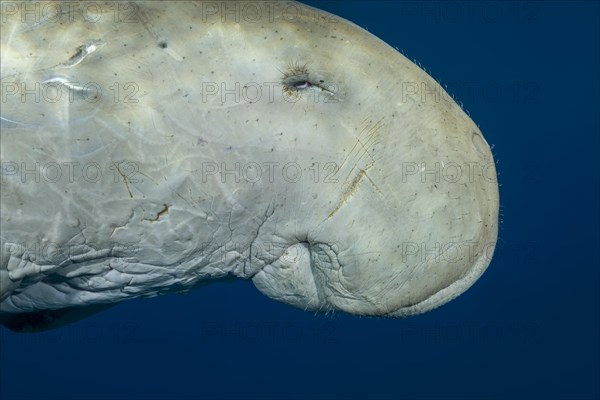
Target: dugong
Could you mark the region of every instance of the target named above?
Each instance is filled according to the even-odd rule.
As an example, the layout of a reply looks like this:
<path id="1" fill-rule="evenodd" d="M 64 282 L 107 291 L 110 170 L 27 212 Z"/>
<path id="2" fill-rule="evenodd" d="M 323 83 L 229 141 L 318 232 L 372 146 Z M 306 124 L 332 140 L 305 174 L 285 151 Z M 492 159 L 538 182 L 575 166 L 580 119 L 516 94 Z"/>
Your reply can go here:
<path id="1" fill-rule="evenodd" d="M 0 322 L 17 331 L 41 330 L 63 325 L 125 300 L 186 291 L 207 283 L 232 278 L 251 279 L 258 290 L 268 297 L 311 312 L 343 312 L 359 316 L 403 317 L 421 313 L 442 305 L 467 290 L 489 266 L 497 239 L 499 196 L 493 155 L 479 128 L 434 79 L 399 52 L 352 22 L 295 2 L 2 2 L 1 29 L 1 205 Z"/>

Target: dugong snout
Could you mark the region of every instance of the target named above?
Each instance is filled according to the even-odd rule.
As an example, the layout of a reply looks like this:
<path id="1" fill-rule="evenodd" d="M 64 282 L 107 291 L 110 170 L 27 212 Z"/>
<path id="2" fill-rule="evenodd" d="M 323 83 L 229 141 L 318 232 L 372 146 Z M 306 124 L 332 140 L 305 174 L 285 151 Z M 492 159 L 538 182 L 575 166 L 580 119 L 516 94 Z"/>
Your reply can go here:
<path id="1" fill-rule="evenodd" d="M 253 281 L 262 292 L 278 300 L 310 310 L 329 311 L 337 310 L 359 315 L 390 316 L 408 316 L 432 309 L 463 293 L 479 278 L 491 261 L 497 237 L 498 196 L 495 166 L 491 152 L 479 129 L 454 102 L 447 104 L 448 110 L 425 121 L 411 121 L 416 128 L 404 129 L 400 126 L 387 129 L 382 125 L 377 134 L 387 145 L 363 168 L 354 168 L 345 180 L 325 188 L 319 193 L 327 193 L 327 202 L 320 215 L 321 220 L 306 229 L 308 240 L 292 246 L 288 257 L 283 257 L 254 276 Z"/>

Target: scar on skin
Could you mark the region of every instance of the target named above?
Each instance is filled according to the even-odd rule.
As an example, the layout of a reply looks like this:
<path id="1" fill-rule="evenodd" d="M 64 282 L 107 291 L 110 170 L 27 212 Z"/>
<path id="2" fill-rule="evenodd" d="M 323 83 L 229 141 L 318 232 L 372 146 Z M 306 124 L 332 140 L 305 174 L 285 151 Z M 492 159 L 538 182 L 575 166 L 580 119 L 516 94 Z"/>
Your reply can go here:
<path id="1" fill-rule="evenodd" d="M 144 220 L 152 222 L 156 222 L 160 219 L 162 215 L 168 214 L 170 205 L 166 204 L 163 204 L 163 209 L 158 212 L 155 218 L 151 219 L 145 218 Z"/>
<path id="2" fill-rule="evenodd" d="M 104 41 L 100 39 L 95 40 L 89 40 L 85 43 L 76 49 L 76 53 L 72 56 L 67 61 L 60 64 L 57 66 L 65 67 L 69 68 L 77 65 L 83 61 L 86 57 L 105 45 Z"/>
<path id="3" fill-rule="evenodd" d="M 366 175 L 366 170 L 361 169 L 359 173 L 352 181 L 348 187 L 344 192 L 340 200 L 334 209 L 334 210 L 329 213 L 328 218 L 330 218 L 340 209 L 342 205 L 346 203 L 349 198 L 354 194 L 362 180 Z"/>
<path id="4" fill-rule="evenodd" d="M 132 192 L 131 192 L 128 181 L 128 177 L 122 173 L 122 172 L 117 164 L 113 162 L 113 164 L 116 169 L 123 179 L 127 189 L 130 198 L 133 198 Z"/>
<path id="5" fill-rule="evenodd" d="M 379 144 L 381 140 L 378 133 L 383 126 L 383 117 L 374 123 L 368 119 L 362 120 L 363 128 L 356 138 L 356 142 L 350 151 L 345 157 L 340 166 L 339 171 L 345 166 L 351 157 L 356 159 L 349 171 L 343 185 L 347 187 L 335 208 L 329 213 L 328 218 L 331 218 L 341 207 L 353 195 L 364 178 L 368 181 L 378 194 L 385 200 L 385 196 L 372 179 L 365 173 L 374 165 L 377 160 L 369 149 Z M 364 168 L 359 168 L 357 164 L 367 155 L 371 160 Z M 347 184 L 355 169 L 359 169 L 359 173 L 352 180 L 349 184 Z"/>
<path id="6" fill-rule="evenodd" d="M 357 166 L 361 159 L 366 155 L 372 160 L 365 169 L 366 170 L 371 167 L 371 164 L 375 163 L 377 160 L 369 149 L 379 144 L 381 141 L 379 134 L 380 129 L 384 126 L 383 122 L 384 118 L 383 116 L 381 119 L 374 123 L 368 118 L 362 121 L 363 128 L 362 129 L 356 138 L 356 142 L 348 154 L 344 158 L 341 163 L 339 169 L 340 173 L 344 169 L 345 165 L 349 162 L 351 158 L 356 158 L 356 159 L 349 171 L 344 183 L 348 182 L 353 171 Z"/>

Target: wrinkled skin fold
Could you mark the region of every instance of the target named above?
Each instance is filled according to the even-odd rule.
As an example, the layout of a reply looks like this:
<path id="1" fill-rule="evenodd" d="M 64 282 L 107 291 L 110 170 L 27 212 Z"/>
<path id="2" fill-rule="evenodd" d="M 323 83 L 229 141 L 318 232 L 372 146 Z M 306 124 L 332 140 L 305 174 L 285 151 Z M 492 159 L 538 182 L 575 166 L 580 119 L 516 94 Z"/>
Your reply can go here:
<path id="1" fill-rule="evenodd" d="M 93 10 L 58 2 L 53 10 L 33 9 L 40 18 L 25 14 L 21 2 L 2 10 L 2 42 L 0 322 L 15 330 L 42 329 L 73 321 L 127 299 L 184 291 L 223 278 L 251 279 L 258 289 L 269 297 L 306 310 L 397 317 L 422 313 L 445 303 L 468 289 L 489 266 L 496 242 L 498 219 L 498 187 L 492 154 L 479 128 L 432 78 L 397 51 L 359 27 L 340 18 L 297 3 L 228 3 L 228 12 L 221 3 L 171 2 L 108 3 Z"/>

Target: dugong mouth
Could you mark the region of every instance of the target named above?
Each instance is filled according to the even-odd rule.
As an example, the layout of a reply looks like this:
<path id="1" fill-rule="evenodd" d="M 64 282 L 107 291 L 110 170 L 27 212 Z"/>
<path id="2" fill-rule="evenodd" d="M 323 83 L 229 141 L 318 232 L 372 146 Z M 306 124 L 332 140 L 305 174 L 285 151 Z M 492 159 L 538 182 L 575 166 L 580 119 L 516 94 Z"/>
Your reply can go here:
<path id="1" fill-rule="evenodd" d="M 180 292 L 223 279 L 249 279 L 266 296 L 312 312 L 344 312 L 356 315 L 401 317 L 426 312 L 463 293 L 479 278 L 491 261 L 498 230 L 498 187 L 493 156 L 480 130 L 437 82 L 397 51 L 363 29 L 337 16 L 294 2 L 267 3 L 263 2 L 189 2 L 96 3 L 93 17 L 83 2 L 55 2 L 53 11 L 32 5 L 41 18 L 23 18 L 25 3 L 4 4 L 1 31 L 1 131 L 0 322 L 15 330 L 44 330 L 80 319 L 128 299 Z"/>

